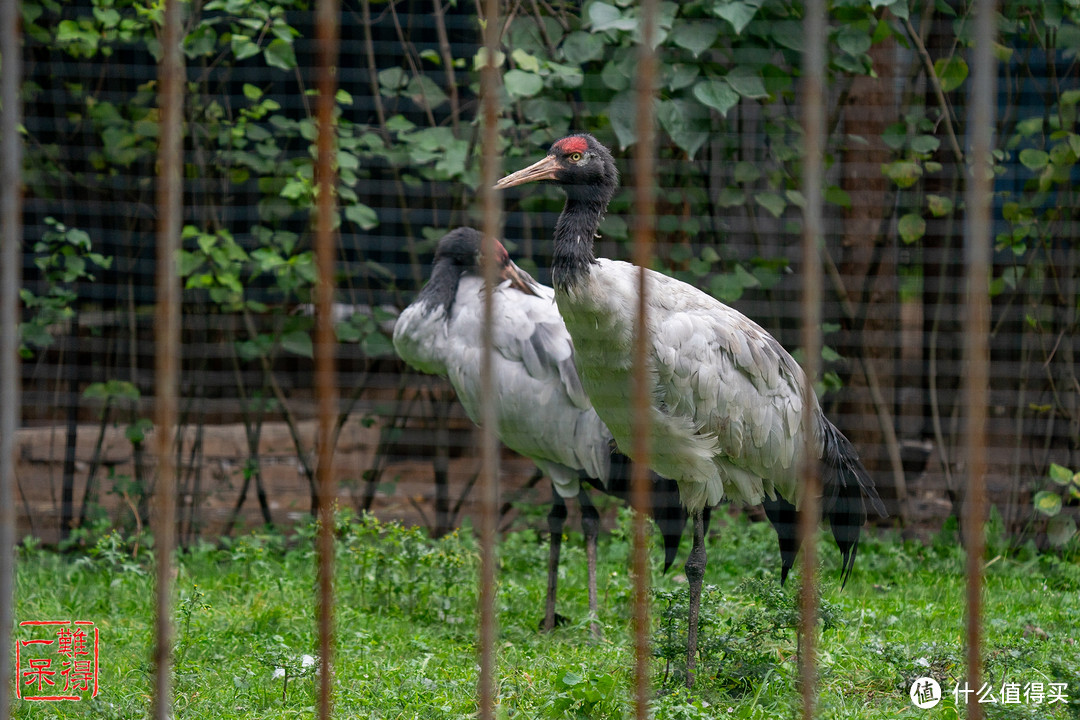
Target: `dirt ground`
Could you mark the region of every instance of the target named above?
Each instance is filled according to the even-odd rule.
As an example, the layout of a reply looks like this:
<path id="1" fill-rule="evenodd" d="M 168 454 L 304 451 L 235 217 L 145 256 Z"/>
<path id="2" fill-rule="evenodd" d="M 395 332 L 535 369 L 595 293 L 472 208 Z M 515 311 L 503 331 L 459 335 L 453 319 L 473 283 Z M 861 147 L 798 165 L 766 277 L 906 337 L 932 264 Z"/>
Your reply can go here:
<path id="1" fill-rule="evenodd" d="M 203 426 L 199 451 L 191 453 L 197 435 L 194 428 L 185 433 L 180 476 L 179 514 L 181 535 L 191 536 L 191 529 L 207 539 L 263 525 L 254 481 L 249 483 L 236 522 L 231 522 L 242 489 L 248 455 L 244 425 Z M 91 466 L 96 464 L 88 516 L 105 514 L 116 527 L 132 528 L 137 525 L 138 499 L 133 487 L 138 458 L 122 427 L 107 427 L 103 434 L 97 424 L 79 425 L 74 452 L 74 513 L 77 517 L 83 504 Z M 31 534 L 47 544 L 59 540 L 67 432 L 62 426 L 20 429 L 16 441 L 16 509 L 18 538 Z M 273 523 L 287 527 L 310 516 L 311 491 L 286 424 L 269 422 L 262 427 L 259 448 L 261 477 Z M 411 457 L 399 447 L 394 458 L 383 468 L 370 510 L 384 521 L 397 520 L 410 525 L 430 526 L 434 521 L 434 469 L 427 448 L 414 448 Z M 340 505 L 360 509 L 366 487 L 365 472 L 374 467 L 380 429 L 351 420 L 342 429 L 334 459 Z M 501 494 L 503 502 L 546 503 L 549 498 L 549 483 L 537 481 L 532 463 L 506 451 L 501 460 Z M 450 457 L 447 474 L 451 503 L 456 505 L 480 467 L 476 457 Z M 308 449 L 314 447 L 315 421 L 300 422 L 301 442 Z M 461 503 L 459 519 L 475 514 L 475 486 Z M 149 458 L 144 456 L 139 474 L 152 479 L 154 472 Z M 509 508 L 502 521 L 505 526 L 517 512 Z M 148 436 L 144 447 L 152 447 L 153 439 Z"/>
<path id="2" fill-rule="evenodd" d="M 179 487 L 179 533 L 186 542 L 198 537 L 209 540 L 264 524 L 253 481 L 248 484 L 239 513 L 234 514 L 244 482 L 248 451 L 243 424 L 204 426 L 198 438 L 194 428 L 185 432 Z M 153 468 L 147 455 L 140 460 L 122 428 L 80 424 L 74 450 L 73 506 L 77 518 L 83 505 L 92 464 L 95 479 L 88 501 L 88 517 L 105 515 L 114 527 L 131 529 L 139 527 L 136 474 L 153 480 Z M 33 535 L 49 545 L 60 539 L 61 505 L 67 437 L 64 427 L 22 428 L 16 439 L 16 509 L 18 538 Z M 435 491 L 432 448 L 397 444 L 379 476 L 370 509 L 380 519 L 433 528 Z M 286 424 L 268 422 L 262 429 L 259 450 L 261 478 L 273 523 L 287 527 L 310 517 L 311 490 Z M 351 420 L 342 429 L 334 459 L 340 505 L 360 510 L 369 487 L 365 474 L 375 467 L 380 428 Z M 550 496 L 550 483 L 538 478 L 534 464 L 505 449 L 501 461 L 500 494 L 502 505 L 501 528 L 506 529 L 523 519 L 541 528 Z M 909 478 L 911 534 L 926 535 L 938 528 L 952 507 L 931 472 Z M 449 459 L 447 478 L 451 505 L 460 506 L 455 525 L 470 517 L 476 527 L 478 457 L 457 446 Z M 301 441 L 306 449 L 314 447 L 315 421 L 300 422 Z M 571 527 L 577 527 L 577 503 L 569 503 Z M 470 438 L 471 426 L 462 426 L 454 439 Z M 613 511 L 604 514 L 606 526 L 612 525 Z M 152 437 L 146 438 L 145 447 L 152 447 Z"/>

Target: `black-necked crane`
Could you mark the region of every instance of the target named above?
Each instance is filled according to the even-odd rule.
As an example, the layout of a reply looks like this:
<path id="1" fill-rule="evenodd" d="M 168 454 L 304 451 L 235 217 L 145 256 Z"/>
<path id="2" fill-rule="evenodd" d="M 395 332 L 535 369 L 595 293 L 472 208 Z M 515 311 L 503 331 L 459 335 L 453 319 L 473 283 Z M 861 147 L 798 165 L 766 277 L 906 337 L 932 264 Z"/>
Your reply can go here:
<path id="1" fill-rule="evenodd" d="M 629 494 L 629 460 L 614 451 L 613 436 L 594 411 L 577 375 L 571 341 L 554 302 L 553 289 L 537 282 L 512 262 L 502 244 L 495 240 L 498 283 L 493 292 L 493 384 L 497 399 L 497 436 L 507 447 L 532 460 L 553 483 L 553 504 L 548 517 L 550 548 L 544 630 L 556 625 L 555 601 L 562 532 L 567 512 L 565 498 L 579 498 L 588 565 L 588 590 L 593 633 L 597 634 L 596 548 L 600 517 L 587 492 L 588 484 L 626 500 Z M 410 365 L 423 372 L 448 377 L 470 419 L 481 423 L 481 365 L 483 309 L 483 280 L 480 268 L 481 233 L 471 228 L 457 228 L 438 241 L 430 279 L 413 303 L 403 311 L 395 323 L 393 342 L 398 354 Z M 686 521 L 675 482 L 654 476 L 651 488 L 653 512 L 665 543 L 665 571 L 673 562 Z"/>
<path id="2" fill-rule="evenodd" d="M 688 640 L 688 682 L 692 682 L 696 651 L 696 629 L 706 559 L 702 510 L 725 499 L 750 505 L 764 502 L 785 550 L 785 536 L 779 527 L 785 517 L 792 523 L 802 495 L 798 465 L 807 442 L 820 461 L 823 494 L 821 507 L 842 554 L 841 582 L 851 574 L 867 503 L 884 516 L 884 508 L 852 445 L 825 416 L 812 393 L 810 404 L 804 404 L 806 377 L 797 363 L 772 336 L 750 319 L 693 286 L 647 269 L 647 368 L 650 384 L 651 469 L 678 482 L 681 500 L 694 521 L 694 543 L 685 568 L 690 588 L 690 630 Z M 573 342 L 582 383 L 597 412 L 624 451 L 631 449 L 631 402 L 632 347 L 638 300 L 638 266 L 595 256 L 594 237 L 620 180 L 611 152 L 590 135 L 578 133 L 556 141 L 543 159 L 498 181 L 496 190 L 542 180 L 562 187 L 567 200 L 555 226 L 552 271 L 556 302 Z M 798 549 L 789 523 L 785 565 Z M 803 415 L 812 413 L 812 433 L 808 438 Z"/>

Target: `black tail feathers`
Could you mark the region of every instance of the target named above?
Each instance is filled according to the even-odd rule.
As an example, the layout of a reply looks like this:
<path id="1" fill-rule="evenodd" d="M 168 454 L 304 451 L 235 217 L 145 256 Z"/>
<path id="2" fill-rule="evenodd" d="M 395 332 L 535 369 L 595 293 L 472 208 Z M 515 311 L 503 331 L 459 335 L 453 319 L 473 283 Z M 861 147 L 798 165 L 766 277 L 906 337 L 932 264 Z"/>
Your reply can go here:
<path id="1" fill-rule="evenodd" d="M 879 516 L 888 516 L 868 473 L 862 465 L 854 448 L 842 433 L 822 416 L 824 428 L 824 450 L 821 460 L 821 472 L 823 491 L 821 512 L 829 521 L 830 529 L 842 555 L 841 586 L 845 585 L 853 569 L 861 530 L 867 518 L 867 501 Z M 778 495 L 773 499 L 766 498 L 763 502 L 763 509 L 777 533 L 781 557 L 781 584 L 785 583 L 800 548 L 799 527 L 799 513 L 793 504 Z"/>
<path id="2" fill-rule="evenodd" d="M 782 564 L 781 571 L 781 585 L 785 584 L 788 575 L 794 564 L 797 553 L 800 548 L 799 533 L 799 517 L 795 505 L 778 495 L 773 500 L 766 497 L 762 504 L 768 518 L 777 533 L 778 537 Z"/>
<path id="3" fill-rule="evenodd" d="M 843 588 L 854 566 L 861 529 L 867 518 L 867 502 L 880 517 L 887 517 L 887 513 L 870 477 L 860 461 L 857 452 L 844 435 L 828 419 L 822 418 L 824 429 L 824 451 L 821 459 L 822 495 L 822 514 L 829 520 L 831 532 L 842 554 L 841 581 Z"/>

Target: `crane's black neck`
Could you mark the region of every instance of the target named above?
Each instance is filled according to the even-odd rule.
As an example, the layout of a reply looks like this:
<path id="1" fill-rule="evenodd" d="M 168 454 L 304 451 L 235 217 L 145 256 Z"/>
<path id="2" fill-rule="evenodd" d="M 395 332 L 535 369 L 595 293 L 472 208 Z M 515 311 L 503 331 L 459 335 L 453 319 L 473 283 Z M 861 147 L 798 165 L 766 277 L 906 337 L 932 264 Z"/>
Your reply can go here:
<path id="1" fill-rule="evenodd" d="M 418 295 L 418 299 L 430 308 L 429 312 L 436 311 L 442 308 L 448 318 L 451 314 L 461 277 L 465 274 L 466 268 L 453 262 L 450 257 L 442 257 L 435 262 L 429 281 Z"/>
<path id="2" fill-rule="evenodd" d="M 554 235 L 554 254 L 552 264 L 552 278 L 554 286 L 561 290 L 568 290 L 584 279 L 597 261 L 594 252 L 594 239 L 609 202 L 606 198 L 576 198 L 569 194 L 565 207 L 557 222 Z"/>

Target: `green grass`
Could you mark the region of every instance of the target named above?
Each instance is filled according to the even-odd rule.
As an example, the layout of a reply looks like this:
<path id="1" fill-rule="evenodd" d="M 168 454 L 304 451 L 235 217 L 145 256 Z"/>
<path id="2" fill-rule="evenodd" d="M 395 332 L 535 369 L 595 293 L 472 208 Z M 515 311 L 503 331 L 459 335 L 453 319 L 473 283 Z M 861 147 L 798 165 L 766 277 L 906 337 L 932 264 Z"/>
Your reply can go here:
<path id="1" fill-rule="evenodd" d="M 475 543 L 466 534 L 430 542 L 422 533 L 369 519 L 340 522 L 336 606 L 335 716 L 345 718 L 463 718 L 475 714 Z M 293 537 L 253 533 L 217 546 L 203 545 L 179 557 L 175 603 L 175 718 L 215 719 L 313 717 L 318 679 L 302 657 L 316 654 L 312 527 Z M 862 543 L 854 574 L 842 593 L 837 585 L 838 555 L 829 538 L 822 537 L 824 627 L 819 644 L 821 718 L 951 718 L 961 716 L 950 692 L 964 673 L 964 554 L 950 533 L 928 546 L 890 536 Z M 767 524 L 726 518 L 710 539 L 702 646 L 705 665 L 692 692 L 681 688 L 684 586 L 676 572 L 654 577 L 653 617 L 656 628 L 653 713 L 656 718 L 786 718 L 798 716 L 792 588 L 779 589 L 775 537 Z M 537 633 L 545 591 L 546 546 L 532 530 L 513 533 L 500 545 L 498 680 L 500 718 L 621 718 L 630 716 L 629 515 L 624 513 L 615 532 L 601 538 L 599 574 L 603 641 L 589 642 L 583 551 L 577 535 L 565 543 L 559 611 L 573 621 L 548 635 Z M 140 718 L 146 715 L 151 689 L 153 571 L 144 542 L 134 556 L 131 543 L 111 534 L 82 556 L 62 555 L 32 547 L 21 549 L 17 571 L 16 620 L 81 619 L 94 621 L 101 632 L 100 695 L 80 702 L 14 702 L 15 718 Z M 999 690 L 1002 682 L 1067 682 L 1069 704 L 996 704 L 985 708 L 992 718 L 1080 718 L 1080 570 L 1075 540 L 1063 560 L 1023 550 L 989 564 L 985 584 L 985 675 Z M 922 675 L 934 675 L 945 690 L 944 702 L 933 710 L 915 709 L 907 695 L 911 680 Z"/>

